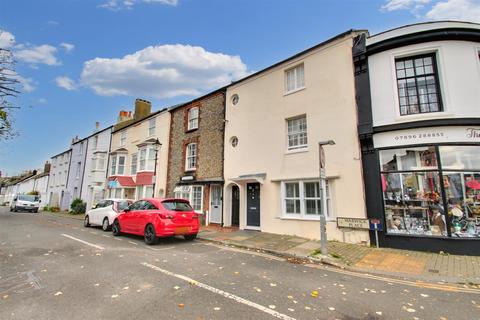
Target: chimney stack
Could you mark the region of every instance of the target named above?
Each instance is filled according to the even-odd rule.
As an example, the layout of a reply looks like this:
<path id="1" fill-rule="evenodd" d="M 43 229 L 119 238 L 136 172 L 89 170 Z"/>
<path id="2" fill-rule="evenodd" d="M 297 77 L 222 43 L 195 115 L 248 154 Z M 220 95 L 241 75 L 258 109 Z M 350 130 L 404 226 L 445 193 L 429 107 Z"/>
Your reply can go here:
<path id="1" fill-rule="evenodd" d="M 122 109 L 119 113 L 117 121 L 117 124 L 126 121 L 131 120 L 132 118 L 131 112 L 123 110 Z"/>
<path id="2" fill-rule="evenodd" d="M 98 122 L 95 122 L 95 132 L 98 132 L 100 128 L 100 122 L 96 121 Z"/>
<path id="3" fill-rule="evenodd" d="M 151 114 L 151 102 L 146 100 L 137 98 L 135 101 L 135 106 L 134 119 L 136 120 L 144 118 Z"/>
<path id="4" fill-rule="evenodd" d="M 42 172 L 46 173 L 49 173 L 51 168 L 51 165 L 47 160 L 44 166 L 44 171 Z"/>

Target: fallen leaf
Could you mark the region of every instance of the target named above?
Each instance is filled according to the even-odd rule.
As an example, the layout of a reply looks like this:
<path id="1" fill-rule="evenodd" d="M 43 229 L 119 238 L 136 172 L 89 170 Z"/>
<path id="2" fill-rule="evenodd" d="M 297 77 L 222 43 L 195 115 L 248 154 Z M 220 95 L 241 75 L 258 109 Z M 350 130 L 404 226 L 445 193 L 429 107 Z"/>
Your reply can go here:
<path id="1" fill-rule="evenodd" d="M 96 256 L 101 256 L 101 254 L 100 253 L 96 253 Z"/>
<path id="2" fill-rule="evenodd" d="M 64 294 L 60 291 L 59 291 L 55 293 L 54 296 L 58 296 Z"/>
<path id="3" fill-rule="evenodd" d="M 293 312 L 296 310 L 292 308 L 288 308 L 288 311 Z"/>
<path id="4" fill-rule="evenodd" d="M 5 295 L 4 294 L 3 299 L 7 299 L 9 296 L 10 295 Z"/>
<path id="5" fill-rule="evenodd" d="M 115 294 L 110 297 L 112 298 L 117 298 L 118 296 L 119 295 Z"/>
<path id="6" fill-rule="evenodd" d="M 222 308 L 218 307 L 214 307 L 215 312 L 216 311 L 218 311 Z"/>
<path id="7" fill-rule="evenodd" d="M 180 287 L 178 286 L 174 286 L 175 291 L 176 290 L 180 289 Z"/>
<path id="8" fill-rule="evenodd" d="M 333 307 L 329 307 L 327 308 L 331 311 L 335 311 L 335 308 Z"/>
<path id="9" fill-rule="evenodd" d="M 293 296 L 290 295 L 286 297 L 289 299 L 293 299 Z"/>
<path id="10" fill-rule="evenodd" d="M 272 287 L 276 287 L 278 285 L 275 283 L 270 283 L 271 288 Z"/>
<path id="11" fill-rule="evenodd" d="M 305 306 L 306 311 L 307 310 L 311 310 L 311 308 L 307 306 Z"/>
<path id="12" fill-rule="evenodd" d="M 381 311 L 377 311 L 376 314 L 380 316 L 382 315 L 382 312 Z"/>
<path id="13" fill-rule="evenodd" d="M 179 306 L 177 307 L 183 308 L 185 305 L 182 303 L 181 303 L 177 305 Z"/>
<path id="14" fill-rule="evenodd" d="M 277 307 L 274 305 L 269 305 L 270 310 L 271 309 L 275 309 Z"/>
<path id="15" fill-rule="evenodd" d="M 128 290 L 130 288 L 127 286 L 122 289 L 124 290 Z"/>
<path id="16" fill-rule="evenodd" d="M 408 308 L 404 306 L 403 309 L 408 312 L 411 313 L 417 312 L 416 311 L 416 310 L 412 308 Z"/>
<path id="17" fill-rule="evenodd" d="M 317 296 L 318 298 L 318 291 L 315 291 L 315 290 L 311 292 L 311 296 L 316 298 Z"/>
<path id="18" fill-rule="evenodd" d="M 101 284 L 97 283 L 95 284 L 93 285 L 97 287 Z"/>
<path id="19" fill-rule="evenodd" d="M 48 272 L 46 271 L 48 270 L 45 269 L 41 270 L 41 272 Z"/>

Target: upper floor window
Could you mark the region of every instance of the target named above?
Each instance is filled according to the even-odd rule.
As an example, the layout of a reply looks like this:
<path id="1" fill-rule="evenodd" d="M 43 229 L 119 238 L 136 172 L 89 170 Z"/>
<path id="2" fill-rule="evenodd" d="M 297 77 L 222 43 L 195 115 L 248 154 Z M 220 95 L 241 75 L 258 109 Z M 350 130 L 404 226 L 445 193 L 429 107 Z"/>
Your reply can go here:
<path id="1" fill-rule="evenodd" d="M 304 64 L 301 64 L 297 66 L 292 68 L 285 71 L 285 93 L 287 93 L 295 91 L 301 89 L 305 87 L 304 74 Z"/>
<path id="2" fill-rule="evenodd" d="M 127 133 L 125 129 L 124 131 L 121 132 L 120 141 L 120 146 L 125 146 L 126 144 Z"/>
<path id="3" fill-rule="evenodd" d="M 138 158 L 136 153 L 134 154 L 132 154 L 131 161 L 131 168 L 130 173 L 131 175 L 135 175 L 137 172 L 137 158 Z"/>
<path id="4" fill-rule="evenodd" d="M 188 110 L 188 130 L 198 129 L 199 112 L 199 108 L 197 107 L 193 107 Z"/>
<path id="5" fill-rule="evenodd" d="M 187 145 L 186 150 L 186 159 L 185 170 L 188 171 L 192 170 L 196 170 L 197 154 L 197 143 L 191 143 Z"/>
<path id="6" fill-rule="evenodd" d="M 80 178 L 81 172 L 81 162 L 78 162 L 77 164 L 75 178 L 78 179 Z"/>
<path id="7" fill-rule="evenodd" d="M 155 135 L 156 125 L 156 118 L 153 118 L 149 120 L 148 135 L 149 136 L 153 136 Z"/>
<path id="8" fill-rule="evenodd" d="M 442 111 L 437 72 L 435 54 L 432 54 L 396 59 L 395 63 L 398 91 L 400 110 L 400 115 L 406 115 L 426 113 Z"/>
<path id="9" fill-rule="evenodd" d="M 111 175 L 123 175 L 125 172 L 125 164 L 126 156 L 124 155 L 113 155 L 111 159 Z"/>
<path id="10" fill-rule="evenodd" d="M 144 147 L 139 150 L 140 155 L 139 160 L 139 167 L 138 171 L 153 171 L 154 169 L 155 155 L 155 148 L 151 147 Z"/>
<path id="11" fill-rule="evenodd" d="M 98 143 L 98 136 L 94 136 L 93 141 L 93 147 L 92 145 L 93 150 L 97 149 Z"/>
<path id="12" fill-rule="evenodd" d="M 304 116 L 297 118 L 287 120 L 287 132 L 288 150 L 300 149 L 301 148 L 306 148 L 308 143 L 307 138 L 307 127 L 306 116 Z"/>
<path id="13" fill-rule="evenodd" d="M 92 170 L 105 170 L 105 165 L 106 153 L 101 152 L 103 153 L 95 153 L 92 159 Z M 113 157 L 112 160 L 113 162 Z"/>

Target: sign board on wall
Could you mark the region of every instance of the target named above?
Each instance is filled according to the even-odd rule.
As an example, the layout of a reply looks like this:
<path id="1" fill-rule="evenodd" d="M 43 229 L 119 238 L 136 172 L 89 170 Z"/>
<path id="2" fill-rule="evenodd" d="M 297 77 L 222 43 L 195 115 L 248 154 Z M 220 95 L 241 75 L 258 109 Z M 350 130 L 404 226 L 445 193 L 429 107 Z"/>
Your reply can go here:
<path id="1" fill-rule="evenodd" d="M 359 218 L 355 218 L 337 217 L 337 227 L 340 228 L 362 229 L 370 229 L 370 224 L 368 219 Z"/>
<path id="2" fill-rule="evenodd" d="M 480 143 L 480 127 L 472 126 L 445 126 L 441 127 L 435 127 L 400 130 L 395 131 L 378 133 L 373 135 L 374 147 L 377 148 L 423 144 L 452 143 Z"/>

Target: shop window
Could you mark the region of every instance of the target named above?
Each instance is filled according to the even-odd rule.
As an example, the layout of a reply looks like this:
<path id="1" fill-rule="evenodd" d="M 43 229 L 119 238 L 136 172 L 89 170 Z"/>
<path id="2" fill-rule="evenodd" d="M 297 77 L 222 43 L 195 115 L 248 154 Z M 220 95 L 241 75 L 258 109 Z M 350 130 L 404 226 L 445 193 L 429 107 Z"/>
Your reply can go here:
<path id="1" fill-rule="evenodd" d="M 297 66 L 292 68 L 285 71 L 285 94 L 290 93 L 304 88 L 305 86 L 304 73 L 304 64 L 301 64 Z"/>
<path id="2" fill-rule="evenodd" d="M 442 165 L 444 169 L 443 177 L 448 209 L 448 214 L 451 220 L 450 230 L 453 237 L 480 237 L 480 148 L 477 146 L 441 146 L 439 149 Z"/>
<path id="3" fill-rule="evenodd" d="M 175 198 L 188 200 L 193 209 L 200 214 L 202 212 L 203 196 L 203 187 L 201 186 L 189 185 L 191 186 L 179 186 L 174 189 Z"/>
<path id="4" fill-rule="evenodd" d="M 193 107 L 188 110 L 188 130 L 191 130 L 198 129 L 199 112 L 199 108 L 197 107 Z"/>
<path id="5" fill-rule="evenodd" d="M 297 149 L 306 148 L 308 143 L 307 138 L 307 127 L 306 116 L 304 116 L 292 119 L 287 119 L 287 140 L 288 150 L 293 150 Z"/>
<path id="6" fill-rule="evenodd" d="M 325 215 L 328 216 L 330 205 L 330 190 L 328 181 L 325 181 L 324 190 L 320 189 L 319 181 L 284 181 L 281 186 L 282 192 L 282 198 L 283 216 L 287 217 L 303 219 L 314 218 L 318 218 L 321 213 L 323 208 L 326 208 Z"/>
<path id="7" fill-rule="evenodd" d="M 440 181 L 435 147 L 417 147 L 380 151 L 380 159 L 382 174 L 382 186 L 386 223 L 388 233 L 436 236 L 447 236 L 445 215 L 442 204 Z"/>
<path id="8" fill-rule="evenodd" d="M 400 111 L 400 115 L 407 115 L 442 111 L 437 72 L 435 54 L 433 54 L 410 57 L 406 58 L 396 59 L 395 63 L 398 91 Z"/>

